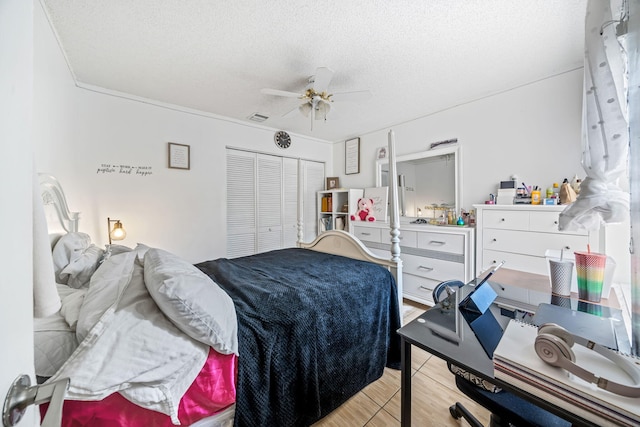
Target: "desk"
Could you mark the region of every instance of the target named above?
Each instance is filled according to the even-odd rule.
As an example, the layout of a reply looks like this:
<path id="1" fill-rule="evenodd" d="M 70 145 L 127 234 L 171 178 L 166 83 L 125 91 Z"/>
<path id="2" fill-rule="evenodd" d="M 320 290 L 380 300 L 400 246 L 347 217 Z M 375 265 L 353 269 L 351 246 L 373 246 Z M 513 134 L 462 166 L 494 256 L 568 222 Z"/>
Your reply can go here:
<path id="1" fill-rule="evenodd" d="M 471 328 L 458 309 L 458 303 L 473 290 L 475 282 L 471 282 L 414 320 L 398 330 L 402 343 L 401 366 L 401 421 L 403 427 L 409 427 L 411 423 L 411 345 L 416 346 L 491 382 L 577 425 L 592 426 L 596 425 L 565 410 L 515 387 L 508 383 L 494 378 L 493 360 L 487 353 Z M 618 350 L 629 353 L 630 345 L 620 310 L 571 298 L 553 296 L 548 292 L 534 291 L 505 285 L 490 281 L 488 282 L 499 295 L 489 309 L 503 330 L 512 318 L 531 323 L 537 306 L 542 303 L 563 305 L 574 310 L 597 313 L 601 317 L 609 317 L 616 332 Z M 526 295 L 524 302 L 511 297 Z"/>

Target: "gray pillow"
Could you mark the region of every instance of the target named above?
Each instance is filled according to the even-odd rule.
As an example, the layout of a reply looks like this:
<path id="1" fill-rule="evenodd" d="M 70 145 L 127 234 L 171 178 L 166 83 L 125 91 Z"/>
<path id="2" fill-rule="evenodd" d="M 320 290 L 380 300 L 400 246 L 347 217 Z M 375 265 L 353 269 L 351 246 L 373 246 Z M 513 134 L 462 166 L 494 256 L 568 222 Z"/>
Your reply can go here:
<path id="1" fill-rule="evenodd" d="M 219 287 L 213 280 L 191 264 L 168 252 L 159 249 L 151 248 L 146 253 L 144 257 L 144 280 L 151 296 L 162 311 L 177 327 L 192 338 L 208 345 L 223 354 L 238 353 L 237 332 L 237 319 L 233 302 L 226 292 Z"/>

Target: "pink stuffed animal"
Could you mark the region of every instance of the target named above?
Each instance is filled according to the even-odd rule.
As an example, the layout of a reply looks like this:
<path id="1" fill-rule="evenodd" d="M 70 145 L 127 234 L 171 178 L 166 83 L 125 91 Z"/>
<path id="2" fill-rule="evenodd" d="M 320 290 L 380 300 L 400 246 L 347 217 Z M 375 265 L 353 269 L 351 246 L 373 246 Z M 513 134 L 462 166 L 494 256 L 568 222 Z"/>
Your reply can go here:
<path id="1" fill-rule="evenodd" d="M 372 213 L 372 207 L 374 203 L 373 199 L 368 199 L 360 198 L 357 203 L 358 209 L 355 215 L 352 214 L 350 218 L 353 221 L 357 220 L 374 222 L 375 218 Z"/>

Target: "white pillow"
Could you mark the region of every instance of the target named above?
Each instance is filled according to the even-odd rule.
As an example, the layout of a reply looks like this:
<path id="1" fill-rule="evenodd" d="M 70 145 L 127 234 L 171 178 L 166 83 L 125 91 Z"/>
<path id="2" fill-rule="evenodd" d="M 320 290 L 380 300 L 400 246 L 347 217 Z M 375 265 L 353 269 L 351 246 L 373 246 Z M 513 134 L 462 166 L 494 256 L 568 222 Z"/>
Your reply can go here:
<path id="1" fill-rule="evenodd" d="M 168 252 L 158 249 L 151 248 L 146 253 L 144 259 L 144 279 L 149 293 L 166 316 L 181 330 L 192 338 L 208 345 L 223 354 L 238 353 L 237 332 L 237 321 L 234 304 L 230 297 L 212 280 L 196 267 Z"/>

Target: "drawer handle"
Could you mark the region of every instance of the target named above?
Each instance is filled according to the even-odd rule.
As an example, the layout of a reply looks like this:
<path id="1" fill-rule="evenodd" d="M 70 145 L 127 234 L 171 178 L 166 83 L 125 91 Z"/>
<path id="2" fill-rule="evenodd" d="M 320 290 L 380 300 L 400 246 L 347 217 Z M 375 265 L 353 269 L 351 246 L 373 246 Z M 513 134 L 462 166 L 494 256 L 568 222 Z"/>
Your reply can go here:
<path id="1" fill-rule="evenodd" d="M 362 232 L 359 234 L 367 236 L 371 235 L 371 233 L 363 232 Z"/>
<path id="2" fill-rule="evenodd" d="M 501 222 L 505 222 L 506 221 L 505 218 L 501 218 Z"/>
<path id="3" fill-rule="evenodd" d="M 429 271 L 429 272 L 434 270 L 434 268 L 423 266 L 421 265 L 417 268 L 420 269 L 425 270 Z"/>
<path id="4" fill-rule="evenodd" d="M 571 249 L 570 246 L 565 246 L 566 251 L 567 250 L 570 250 Z"/>
<path id="5" fill-rule="evenodd" d="M 430 291 L 432 290 L 422 285 L 420 285 L 419 288 L 420 289 L 427 290 L 425 291 Z"/>
<path id="6" fill-rule="evenodd" d="M 495 238 L 493 238 L 492 241 L 495 242 L 498 240 Z"/>
<path id="7" fill-rule="evenodd" d="M 430 244 L 439 245 L 441 246 L 446 244 L 446 242 L 440 241 L 431 240 L 429 243 Z"/>
<path id="8" fill-rule="evenodd" d="M 557 219 L 555 222 L 554 220 L 554 224 L 557 225 L 558 223 Z"/>

